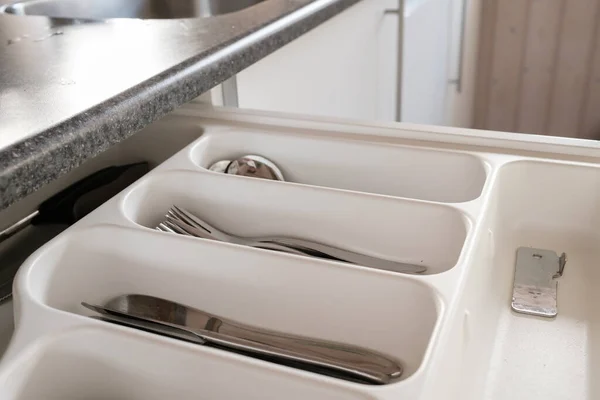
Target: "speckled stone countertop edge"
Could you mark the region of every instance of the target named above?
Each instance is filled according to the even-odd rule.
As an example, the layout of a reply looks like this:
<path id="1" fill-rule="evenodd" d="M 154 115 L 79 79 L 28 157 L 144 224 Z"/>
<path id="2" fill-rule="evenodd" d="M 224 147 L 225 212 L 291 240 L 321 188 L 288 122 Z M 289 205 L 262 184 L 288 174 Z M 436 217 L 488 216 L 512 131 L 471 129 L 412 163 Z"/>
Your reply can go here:
<path id="1" fill-rule="evenodd" d="M 125 139 L 175 108 L 194 99 L 259 60 L 353 5 L 361 0 L 338 0 L 297 21 L 251 41 L 248 45 L 229 50 L 236 40 L 190 59 L 114 97 L 16 144 L 0 150 L 0 210 L 4 209 L 48 183 L 69 172 L 86 161 Z M 210 62 L 203 62 L 210 56 Z"/>

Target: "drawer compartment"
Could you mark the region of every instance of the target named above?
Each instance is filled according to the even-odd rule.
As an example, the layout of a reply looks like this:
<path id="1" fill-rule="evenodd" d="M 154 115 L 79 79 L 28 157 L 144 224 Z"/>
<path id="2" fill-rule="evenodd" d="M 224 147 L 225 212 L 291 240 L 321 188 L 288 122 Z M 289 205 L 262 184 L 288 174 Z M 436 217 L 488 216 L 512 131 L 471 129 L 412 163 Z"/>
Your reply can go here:
<path id="1" fill-rule="evenodd" d="M 82 400 L 109 399 L 148 400 L 180 399 L 187 400 L 202 398 L 225 399 L 333 399 L 370 400 L 370 396 L 325 382 L 315 382 L 303 376 L 296 376 L 245 360 L 240 357 L 222 358 L 216 350 L 199 353 L 194 345 L 183 343 L 177 346 L 142 333 L 96 323 L 94 327 L 83 328 L 43 339 L 28 348 L 11 365 L 0 372 L 0 397 L 4 400 L 32 400 L 36 399 L 63 400 L 77 399 Z"/>
<path id="2" fill-rule="evenodd" d="M 483 163 L 478 157 L 465 153 L 377 143 L 331 137 L 321 137 L 309 134 L 282 134 L 244 130 L 229 130 L 206 135 L 192 148 L 191 156 L 195 163 L 205 169 L 215 162 L 225 159 L 233 159 L 248 154 L 256 154 L 268 158 L 281 169 L 286 180 L 290 182 L 416 199 L 454 203 L 470 201 L 479 197 L 486 180 L 486 170 Z"/>
<path id="3" fill-rule="evenodd" d="M 299 185 L 283 185 L 277 182 L 202 172 L 182 171 L 169 171 L 155 176 L 135 188 L 125 199 L 123 208 L 126 216 L 137 224 L 153 228 L 163 221 L 167 210 L 174 205 L 185 208 L 210 224 L 231 234 L 244 237 L 271 236 L 284 236 L 301 238 L 327 244 L 359 253 L 394 261 L 425 266 L 429 275 L 452 269 L 457 264 L 471 223 L 460 211 L 449 206 L 423 203 L 408 200 L 374 196 Z"/>
<path id="4" fill-rule="evenodd" d="M 74 231 L 55 242 L 22 269 L 17 280 L 21 311 L 19 324 L 43 331 L 49 309 L 87 316 L 88 312 L 80 303 L 103 304 L 121 294 L 146 294 L 178 302 L 241 323 L 275 331 L 354 345 L 374 350 L 400 361 L 404 367 L 403 379 L 410 377 L 421 365 L 443 307 L 436 291 L 420 281 L 398 274 L 381 273 L 368 269 L 346 267 L 337 263 L 316 262 L 312 259 L 271 252 L 257 251 L 249 248 L 146 230 L 109 226 L 99 226 Z"/>
<path id="5" fill-rule="evenodd" d="M 596 379 L 600 370 L 600 292 L 597 288 L 600 284 L 600 167 L 532 161 L 520 161 L 507 164 L 500 169 L 490 201 L 489 218 L 483 235 L 477 246 L 475 260 L 464 289 L 464 315 L 455 321 L 463 332 L 463 344 L 456 340 L 449 348 L 464 348 L 462 394 L 456 398 L 487 398 L 497 400 L 524 399 L 595 399 L 600 397 L 600 385 Z M 558 278 L 557 301 L 558 315 L 553 319 L 518 313 L 511 309 L 516 257 L 518 247 L 528 247 L 566 253 L 567 260 L 562 277 Z M 457 355 L 447 358 L 447 365 L 456 362 Z"/>

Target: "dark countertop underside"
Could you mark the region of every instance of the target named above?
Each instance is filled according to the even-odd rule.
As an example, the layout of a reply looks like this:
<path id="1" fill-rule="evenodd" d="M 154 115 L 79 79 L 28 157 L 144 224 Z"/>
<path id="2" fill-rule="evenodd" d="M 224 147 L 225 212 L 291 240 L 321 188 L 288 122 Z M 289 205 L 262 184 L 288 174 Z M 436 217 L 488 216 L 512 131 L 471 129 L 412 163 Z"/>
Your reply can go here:
<path id="1" fill-rule="evenodd" d="M 0 210 L 5 208 L 139 130 L 176 107 L 193 99 L 360 0 L 268 0 L 263 3 L 237 13 L 212 18 L 177 20 L 115 20 L 75 23 L 71 20 L 52 19 L 41 17 L 23 17 L 0 14 Z"/>

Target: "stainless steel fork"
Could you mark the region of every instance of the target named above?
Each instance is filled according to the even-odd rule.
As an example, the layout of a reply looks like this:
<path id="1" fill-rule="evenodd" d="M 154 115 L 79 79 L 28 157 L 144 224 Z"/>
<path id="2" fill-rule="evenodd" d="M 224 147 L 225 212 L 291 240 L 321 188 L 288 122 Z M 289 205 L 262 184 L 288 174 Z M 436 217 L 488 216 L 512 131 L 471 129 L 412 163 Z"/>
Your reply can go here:
<path id="1" fill-rule="evenodd" d="M 302 239 L 277 236 L 245 238 L 230 234 L 216 228 L 192 213 L 180 207 L 173 206 L 166 215 L 166 220 L 158 225 L 156 229 L 166 232 L 175 233 L 207 239 L 216 240 L 241 245 L 291 253 L 298 255 L 323 258 L 338 261 L 389 271 L 413 274 L 421 274 L 428 270 L 426 266 L 398 262 L 366 255 L 324 244 Z"/>

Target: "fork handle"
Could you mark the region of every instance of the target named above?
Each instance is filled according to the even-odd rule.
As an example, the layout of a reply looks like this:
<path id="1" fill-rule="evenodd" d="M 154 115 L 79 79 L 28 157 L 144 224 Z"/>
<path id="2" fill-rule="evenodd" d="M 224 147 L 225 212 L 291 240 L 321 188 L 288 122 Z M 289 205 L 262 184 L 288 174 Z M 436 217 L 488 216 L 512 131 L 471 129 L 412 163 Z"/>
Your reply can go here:
<path id="1" fill-rule="evenodd" d="M 247 239 L 224 234 L 186 211 L 173 205 L 173 215 L 168 214 L 165 223 L 173 224 L 171 228 L 180 233 L 207 239 L 219 240 L 227 242 L 260 248 L 285 252 L 299 255 L 331 259 L 383 270 L 403 273 L 418 274 L 425 272 L 427 267 L 420 265 L 403 263 L 366 255 L 324 244 L 296 238 L 274 237 Z M 178 217 L 187 218 L 187 222 L 178 219 Z"/>
<path id="2" fill-rule="evenodd" d="M 401 273 L 418 274 L 424 273 L 427 269 L 427 267 L 420 265 L 398 262 L 370 256 L 316 242 L 293 238 L 271 238 L 268 242 L 288 247 L 312 256 L 318 256 L 347 262 L 368 267 Z"/>
<path id="3" fill-rule="evenodd" d="M 302 249 L 280 243 L 265 241 L 251 243 L 247 244 L 252 247 L 270 250 L 277 251 L 303 256 L 318 257 L 322 257 L 322 255 L 308 249 Z"/>

